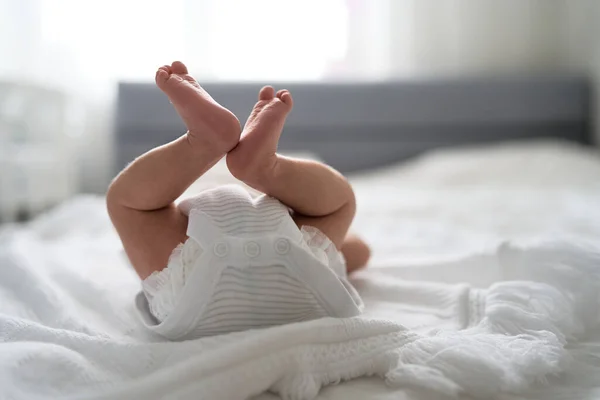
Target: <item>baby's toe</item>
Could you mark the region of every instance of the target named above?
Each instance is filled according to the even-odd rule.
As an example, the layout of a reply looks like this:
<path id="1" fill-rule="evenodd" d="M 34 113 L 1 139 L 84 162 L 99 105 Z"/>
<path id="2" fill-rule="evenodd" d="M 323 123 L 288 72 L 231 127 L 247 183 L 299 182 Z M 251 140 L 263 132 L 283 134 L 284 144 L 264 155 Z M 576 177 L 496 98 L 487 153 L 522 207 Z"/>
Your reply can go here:
<path id="1" fill-rule="evenodd" d="M 265 86 L 260 90 L 259 95 L 259 101 L 269 100 L 273 99 L 273 98 L 275 94 L 273 87 L 269 86 Z"/>
<path id="2" fill-rule="evenodd" d="M 169 66 L 163 66 L 158 69 L 156 73 L 155 80 L 156 82 L 159 86 L 164 84 L 168 79 L 171 73 L 171 70 Z"/>
<path id="3" fill-rule="evenodd" d="M 293 106 L 293 100 L 289 91 L 285 89 L 284 89 L 277 91 L 276 97 L 278 98 L 284 103 L 289 106 Z"/>
<path id="4" fill-rule="evenodd" d="M 183 75 L 188 73 L 188 70 L 184 63 L 183 63 L 179 61 L 174 61 L 171 66 L 173 73 Z"/>

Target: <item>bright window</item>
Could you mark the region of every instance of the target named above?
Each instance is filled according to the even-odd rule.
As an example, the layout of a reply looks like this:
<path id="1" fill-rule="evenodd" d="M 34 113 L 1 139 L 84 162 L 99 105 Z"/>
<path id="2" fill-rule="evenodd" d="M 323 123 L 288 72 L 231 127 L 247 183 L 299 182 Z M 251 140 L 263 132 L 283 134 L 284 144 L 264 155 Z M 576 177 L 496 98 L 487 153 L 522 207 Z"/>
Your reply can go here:
<path id="1" fill-rule="evenodd" d="M 326 74 L 330 65 L 344 57 L 347 48 L 348 32 L 348 11 L 344 0 L 304 0 L 300 1 L 280 0 L 254 0 L 250 1 L 230 0 L 219 0 L 214 3 L 209 23 L 212 36 L 210 40 L 209 55 L 214 58 L 212 63 L 214 76 L 221 79 L 242 80 L 312 80 L 321 78 Z"/>
<path id="2" fill-rule="evenodd" d="M 44 58 L 50 69 L 78 71 L 88 81 L 95 76 L 116 79 L 145 79 L 152 77 L 157 66 L 178 59 L 185 61 L 191 66 L 194 74 L 220 80 L 316 80 L 326 75 L 331 65 L 345 56 L 348 39 L 348 13 L 346 0 L 170 0 L 96 0 L 92 1 L 70 0 L 39 0 L 38 16 L 41 24 L 31 21 L 31 27 L 39 26 L 40 51 L 35 55 Z"/>

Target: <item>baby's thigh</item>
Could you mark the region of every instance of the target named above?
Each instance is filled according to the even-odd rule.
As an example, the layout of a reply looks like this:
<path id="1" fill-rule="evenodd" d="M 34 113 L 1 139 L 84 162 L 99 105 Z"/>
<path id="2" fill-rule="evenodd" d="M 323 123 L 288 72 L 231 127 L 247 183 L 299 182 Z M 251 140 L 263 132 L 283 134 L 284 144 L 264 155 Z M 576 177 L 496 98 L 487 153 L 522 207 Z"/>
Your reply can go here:
<path id="1" fill-rule="evenodd" d="M 155 271 L 159 271 L 166 267 L 170 256 L 175 247 L 188 239 L 186 234 L 188 219 L 174 204 L 159 210 L 149 211 L 142 211 L 126 208 L 111 210 L 111 217 L 122 241 L 129 260 L 141 279 L 144 279 Z"/>
<path id="2" fill-rule="evenodd" d="M 355 214 L 355 207 L 353 204 L 349 204 L 331 214 L 320 217 L 311 217 L 298 214 L 293 215 L 293 218 L 297 226 L 300 228 L 305 225 L 316 227 L 330 239 L 335 245 L 338 250 L 341 249 Z"/>

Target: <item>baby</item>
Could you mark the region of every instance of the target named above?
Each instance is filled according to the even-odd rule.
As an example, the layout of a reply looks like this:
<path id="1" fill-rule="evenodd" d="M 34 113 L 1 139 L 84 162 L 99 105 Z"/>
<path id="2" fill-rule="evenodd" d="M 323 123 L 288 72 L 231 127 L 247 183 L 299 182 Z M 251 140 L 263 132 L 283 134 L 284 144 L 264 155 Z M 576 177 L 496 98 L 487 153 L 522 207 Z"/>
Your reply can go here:
<path id="1" fill-rule="evenodd" d="M 166 94 L 187 127 L 187 133 L 172 142 L 149 151 L 125 168 L 111 184 L 107 194 L 108 211 L 130 261 L 142 281 L 142 291 L 135 300 L 144 322 L 152 330 L 172 340 L 180 340 L 325 317 L 350 317 L 358 314 L 362 306 L 361 300 L 346 278 L 347 274 L 365 265 L 370 255 L 368 246 L 357 237 L 347 234 L 357 208 L 352 188 L 340 173 L 319 162 L 284 157 L 276 153 L 279 138 L 287 115 L 293 107 L 292 95 L 286 90 L 275 91 L 271 86 L 263 87 L 242 131 L 237 117 L 217 102 L 189 75 L 184 63 L 176 62 L 158 69 L 155 79 L 158 87 Z M 177 205 L 173 202 L 191 185 L 225 156 L 228 167 L 233 176 L 265 195 L 253 199 L 242 186 L 225 186 L 206 191 Z"/>

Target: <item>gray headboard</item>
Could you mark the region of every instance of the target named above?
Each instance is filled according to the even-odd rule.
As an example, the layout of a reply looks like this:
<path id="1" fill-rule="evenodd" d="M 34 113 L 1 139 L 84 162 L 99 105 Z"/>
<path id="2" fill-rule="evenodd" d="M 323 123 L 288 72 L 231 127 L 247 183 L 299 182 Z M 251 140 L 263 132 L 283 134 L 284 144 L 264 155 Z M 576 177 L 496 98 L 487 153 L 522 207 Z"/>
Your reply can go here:
<path id="1" fill-rule="evenodd" d="M 313 84 L 300 83 L 288 84 L 277 84 L 275 88 L 289 88 L 293 94 L 295 106 L 287 121 L 280 144 L 280 150 L 314 152 L 334 167 L 344 172 L 375 167 L 398 161 L 435 147 L 526 138 L 548 137 L 565 139 L 585 143 L 590 142 L 590 86 L 586 78 L 572 77 L 480 79 L 444 81 Z M 183 133 L 185 129 L 166 97 L 152 84 L 122 83 L 119 87 L 116 129 L 116 159 L 115 172 L 139 155 L 151 148 L 172 140 Z M 204 86 L 215 99 L 233 111 L 243 124 L 255 101 L 261 84 L 229 84 L 211 83 Z"/>

